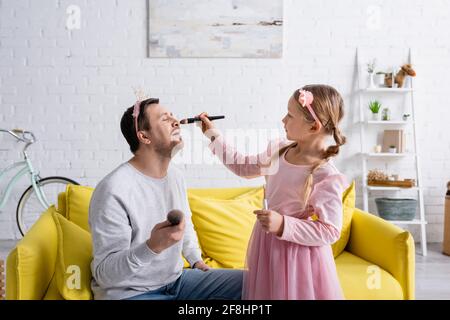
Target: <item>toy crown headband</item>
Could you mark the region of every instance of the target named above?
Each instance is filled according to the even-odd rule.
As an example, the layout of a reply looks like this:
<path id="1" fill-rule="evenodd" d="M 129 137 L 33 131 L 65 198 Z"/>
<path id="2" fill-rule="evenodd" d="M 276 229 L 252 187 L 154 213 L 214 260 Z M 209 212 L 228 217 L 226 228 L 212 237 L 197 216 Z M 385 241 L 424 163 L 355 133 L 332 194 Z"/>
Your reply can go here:
<path id="1" fill-rule="evenodd" d="M 135 129 L 136 135 L 137 137 L 138 127 L 138 117 L 140 112 L 140 108 L 141 102 L 151 97 L 147 94 L 145 94 L 143 90 L 139 88 L 133 88 L 136 99 L 137 99 L 134 105 L 132 116 L 133 116 Z"/>

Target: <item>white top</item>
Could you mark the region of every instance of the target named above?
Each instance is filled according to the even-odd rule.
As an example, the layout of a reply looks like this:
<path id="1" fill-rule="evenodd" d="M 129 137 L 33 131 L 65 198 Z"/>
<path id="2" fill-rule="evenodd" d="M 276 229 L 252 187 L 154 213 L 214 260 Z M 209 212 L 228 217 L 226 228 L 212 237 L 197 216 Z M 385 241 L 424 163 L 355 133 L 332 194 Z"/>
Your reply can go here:
<path id="1" fill-rule="evenodd" d="M 187 198 L 185 183 L 180 171 L 170 165 L 167 175 L 161 179 L 153 178 L 143 174 L 126 161 L 103 179 L 97 186 L 91 199 L 89 211 L 89 223 L 93 241 L 93 259 L 91 267 L 93 277 L 92 286 L 95 299 L 123 299 L 160 288 L 174 281 L 181 275 L 183 267 L 182 253 L 191 265 L 201 259 L 201 253 L 191 219 L 191 213 Z M 168 212 L 173 209 L 178 209 L 184 212 L 186 220 L 185 237 L 179 242 L 158 254 L 149 249 L 145 241 L 150 237 L 151 231 L 156 224 L 166 220 Z"/>

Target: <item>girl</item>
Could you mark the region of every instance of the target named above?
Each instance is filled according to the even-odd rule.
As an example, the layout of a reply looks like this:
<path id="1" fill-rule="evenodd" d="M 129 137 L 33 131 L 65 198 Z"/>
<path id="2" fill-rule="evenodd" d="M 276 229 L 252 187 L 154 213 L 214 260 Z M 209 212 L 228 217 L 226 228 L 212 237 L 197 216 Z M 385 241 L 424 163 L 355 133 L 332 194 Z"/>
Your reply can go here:
<path id="1" fill-rule="evenodd" d="M 258 221 L 254 227 L 248 248 L 246 263 L 248 271 L 244 274 L 243 299 L 344 299 L 340 285 L 332 252 L 331 245 L 339 239 L 342 225 L 342 194 L 348 184 L 345 178 L 333 164 L 332 158 L 338 154 L 340 146 L 345 143 L 345 138 L 340 132 L 338 125 L 343 116 L 343 101 L 341 96 L 334 88 L 324 85 L 308 85 L 294 92 L 288 102 L 288 113 L 282 120 L 286 133 L 287 140 L 270 143 L 267 152 L 256 156 L 242 156 L 226 144 L 221 134 L 206 117 L 206 112 L 198 116 L 202 119 L 202 130 L 211 140 L 210 148 L 232 172 L 240 176 L 249 178 L 264 175 L 266 180 L 266 194 L 268 209 L 255 211 Z M 336 144 L 326 148 L 326 140 L 331 134 Z"/>

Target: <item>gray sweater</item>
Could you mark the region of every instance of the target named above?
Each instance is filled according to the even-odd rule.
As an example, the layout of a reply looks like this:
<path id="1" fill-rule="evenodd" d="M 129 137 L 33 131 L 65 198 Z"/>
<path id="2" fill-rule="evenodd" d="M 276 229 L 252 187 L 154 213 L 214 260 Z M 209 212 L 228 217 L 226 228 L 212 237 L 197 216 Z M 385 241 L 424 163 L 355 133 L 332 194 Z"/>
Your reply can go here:
<path id="1" fill-rule="evenodd" d="M 181 275 L 183 267 L 182 253 L 191 265 L 201 259 L 201 253 L 191 219 L 191 215 L 186 194 L 186 186 L 180 171 L 170 165 L 167 176 L 161 179 L 152 178 L 143 174 L 127 162 L 121 165 L 108 175 L 97 185 L 91 200 L 89 210 L 89 221 L 93 242 L 93 260 L 91 264 L 91 269 L 93 277 L 92 284 L 95 299 L 123 299 L 160 288 L 174 281 Z M 186 220 L 184 238 L 176 244 L 157 254 L 147 246 L 146 241 L 150 236 L 151 231 L 156 224 L 165 221 L 168 212 L 172 209 L 178 209 L 184 212 Z"/>

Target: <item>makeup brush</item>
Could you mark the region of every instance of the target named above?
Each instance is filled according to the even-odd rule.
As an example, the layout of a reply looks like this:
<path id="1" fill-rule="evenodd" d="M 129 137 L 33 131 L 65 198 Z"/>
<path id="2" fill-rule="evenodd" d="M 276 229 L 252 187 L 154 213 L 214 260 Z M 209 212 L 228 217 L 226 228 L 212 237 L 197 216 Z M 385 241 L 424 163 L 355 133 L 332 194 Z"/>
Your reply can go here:
<path id="1" fill-rule="evenodd" d="M 266 187 L 265 184 L 263 188 L 264 194 L 263 204 L 264 208 L 262 209 L 267 210 L 268 210 L 268 206 L 266 194 Z"/>
<path id="2" fill-rule="evenodd" d="M 202 121 L 199 117 L 196 117 L 192 118 L 182 119 L 180 122 L 180 124 L 188 124 L 193 123 L 197 121 Z M 208 116 L 207 118 L 211 121 L 216 120 L 223 119 L 226 117 L 222 115 L 219 116 Z"/>
<path id="3" fill-rule="evenodd" d="M 174 209 L 170 211 L 169 212 L 167 216 L 167 220 L 174 226 L 179 224 L 182 220 L 184 216 L 183 212 L 179 210 L 175 209 Z"/>
<path id="4" fill-rule="evenodd" d="M 269 210 L 268 207 L 267 199 L 266 194 L 266 185 L 264 185 L 263 188 L 264 195 L 263 202 L 263 209 L 265 210 Z M 265 231 L 267 235 L 269 232 L 269 231 Z"/>

